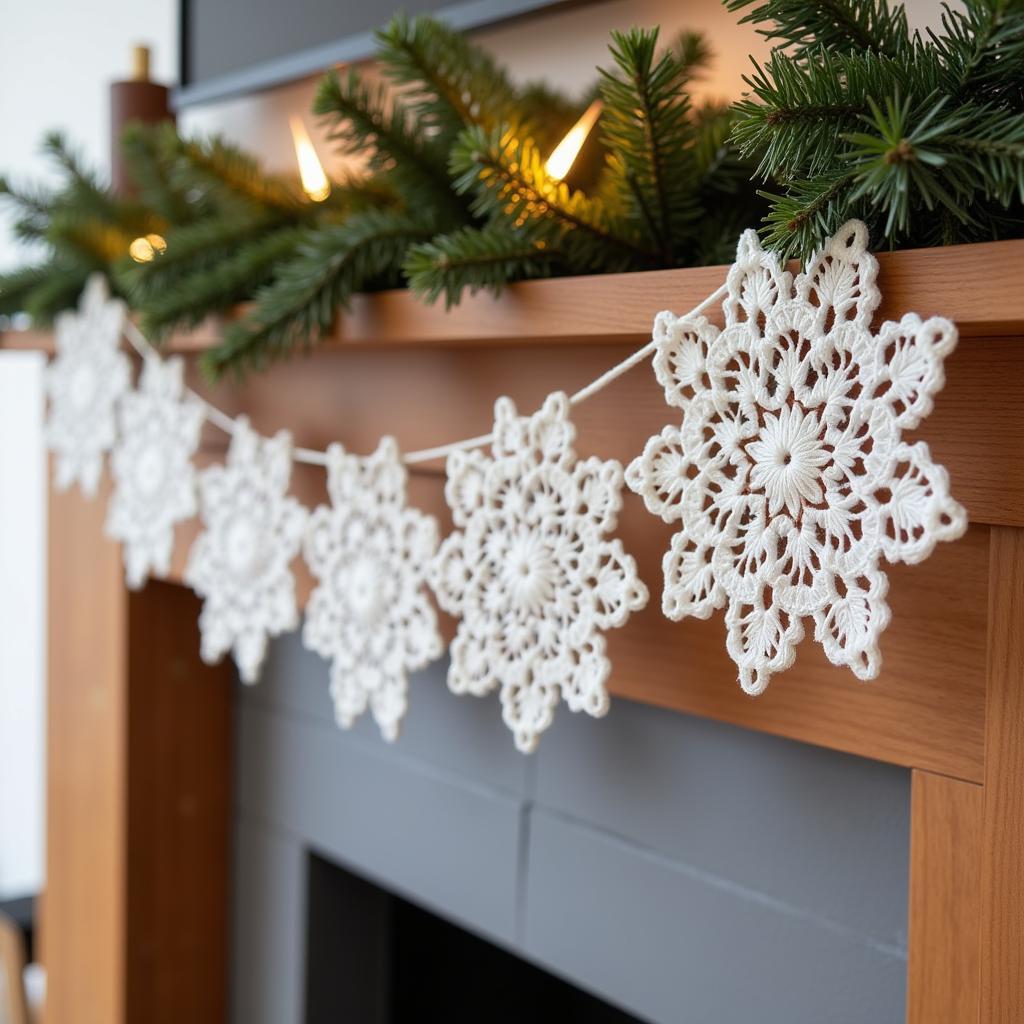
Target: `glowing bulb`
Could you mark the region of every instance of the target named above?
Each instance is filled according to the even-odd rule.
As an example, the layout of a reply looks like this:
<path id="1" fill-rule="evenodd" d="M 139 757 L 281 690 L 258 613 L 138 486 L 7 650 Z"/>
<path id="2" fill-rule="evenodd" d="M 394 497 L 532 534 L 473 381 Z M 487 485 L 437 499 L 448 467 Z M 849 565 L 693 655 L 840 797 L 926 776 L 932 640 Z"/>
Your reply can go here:
<path id="1" fill-rule="evenodd" d="M 166 240 L 160 235 L 153 232 L 145 236 L 136 237 L 129 245 L 129 255 L 134 261 L 142 263 L 152 261 L 155 256 L 164 253 L 167 247 Z"/>
<path id="2" fill-rule="evenodd" d="M 603 104 L 600 100 L 595 100 L 587 109 L 550 155 L 545 164 L 545 170 L 548 176 L 556 180 L 561 180 L 567 175 L 596 122 L 601 112 Z"/>
<path id="3" fill-rule="evenodd" d="M 302 186 L 309 198 L 315 202 L 320 202 L 327 199 L 331 191 L 330 183 L 317 156 L 316 151 L 301 118 L 297 116 L 291 116 L 290 123 Z"/>

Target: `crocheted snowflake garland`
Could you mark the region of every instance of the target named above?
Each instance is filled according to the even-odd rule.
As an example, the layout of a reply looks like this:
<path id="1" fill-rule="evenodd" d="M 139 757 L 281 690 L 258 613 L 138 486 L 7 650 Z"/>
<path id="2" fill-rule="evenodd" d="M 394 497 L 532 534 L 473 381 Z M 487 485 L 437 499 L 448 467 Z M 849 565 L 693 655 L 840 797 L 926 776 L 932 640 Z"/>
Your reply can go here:
<path id="1" fill-rule="evenodd" d="M 199 475 L 201 518 L 205 528 L 193 545 L 184 579 L 205 600 L 199 621 L 202 659 L 212 664 L 231 649 L 243 683 L 255 683 L 270 638 L 297 627 L 298 619 L 293 575 L 289 567 L 300 547 L 308 512 L 286 493 L 290 480 L 292 461 L 291 436 L 283 430 L 273 438 L 262 438 L 252 430 L 245 416 L 237 419 L 225 466 L 210 467 Z"/>
<path id="2" fill-rule="evenodd" d="M 700 317 L 687 321 L 662 312 L 655 323 L 655 371 L 668 403 L 683 410 L 682 426 L 667 426 L 629 467 L 625 479 L 654 515 L 682 525 L 664 558 L 663 610 L 668 618 L 705 617 L 726 604 L 727 644 L 746 692 L 761 693 L 773 673 L 791 666 L 804 631 L 803 617 L 813 617 L 816 638 L 833 664 L 849 666 L 860 679 L 876 678 L 880 668 L 879 638 L 889 621 L 886 576 L 879 561 L 917 563 L 929 555 L 937 541 L 958 538 L 966 528 L 965 510 L 950 497 L 947 472 L 932 461 L 926 444 L 901 440 L 932 410 L 933 397 L 944 385 L 943 362 L 958 338 L 950 321 L 909 314 L 871 334 L 870 323 L 879 303 L 876 260 L 866 251 L 867 230 L 853 220 L 842 227 L 795 279 L 746 231 L 728 276 L 724 331 Z"/>
<path id="3" fill-rule="evenodd" d="M 452 647 L 448 682 L 452 692 L 484 695 L 499 686 L 504 719 L 521 751 L 530 753 L 551 721 L 560 696 L 572 710 L 602 716 L 610 704 L 604 684 L 610 670 L 602 631 L 623 625 L 631 612 L 644 606 L 648 595 L 620 541 L 605 538 L 615 527 L 621 502 L 622 468 L 618 462 L 591 458 L 578 462 L 572 447 L 575 435 L 565 394 L 554 393 L 534 416 L 518 417 L 512 401 L 503 397 L 496 402 L 492 458 L 478 451 L 453 453 L 448 459 L 446 496 L 457 530 L 445 539 L 431 567 L 431 581 L 441 607 L 461 618 Z"/>
<path id="4" fill-rule="evenodd" d="M 164 361 L 154 357 L 144 362 L 139 389 L 123 397 L 118 410 L 119 439 L 110 459 L 115 484 L 106 525 L 108 535 L 122 542 L 127 584 L 132 589 L 140 588 L 149 574 L 166 575 L 170 568 L 175 524 L 191 517 L 196 512 L 195 473 L 191 460 L 198 445 L 204 416 L 201 404 L 184 396 L 183 363 L 178 357 Z"/>
<path id="5" fill-rule="evenodd" d="M 330 686 L 338 724 L 347 729 L 369 706 L 385 740 L 396 740 L 407 707 L 408 673 L 423 668 L 443 652 L 436 614 L 424 588 L 427 565 L 438 548 L 437 520 L 405 505 L 407 476 L 394 439 L 385 436 L 372 456 L 361 458 L 347 453 L 336 443 L 327 449 L 328 490 L 332 504 L 315 509 L 308 524 L 304 545 L 305 560 L 319 581 L 307 606 L 303 637 L 305 645 L 331 661 Z"/>
<path id="6" fill-rule="evenodd" d="M 115 406 L 130 384 L 131 369 L 129 359 L 119 348 L 125 306 L 121 301 L 110 299 L 106 279 L 97 274 L 90 277 L 80 299 L 78 312 L 62 312 L 55 320 L 56 355 L 47 368 L 44 380 L 51 406 L 45 434 L 49 445 L 56 455 L 55 487 L 63 491 L 76 481 L 89 498 L 95 496 L 101 475 L 104 454 L 112 448 L 116 438 Z"/>

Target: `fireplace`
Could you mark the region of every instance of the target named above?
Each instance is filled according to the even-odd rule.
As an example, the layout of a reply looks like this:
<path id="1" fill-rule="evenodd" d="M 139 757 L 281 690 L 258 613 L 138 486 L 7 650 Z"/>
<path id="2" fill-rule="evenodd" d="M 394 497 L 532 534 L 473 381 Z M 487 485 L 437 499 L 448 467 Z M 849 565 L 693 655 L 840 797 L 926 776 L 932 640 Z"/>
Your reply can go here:
<path id="1" fill-rule="evenodd" d="M 302 1024 L 307 1021 L 497 1020 L 507 1006 L 510 1020 L 644 1021 L 653 1024 L 710 1024 L 747 1019 L 769 1024 L 902 1024 L 906 1003 L 910 778 L 904 769 L 618 699 L 605 720 L 562 714 L 537 753 L 527 758 L 514 751 L 494 703 L 448 695 L 443 662 L 411 680 L 413 709 L 398 743 L 382 743 L 371 720 L 342 732 L 334 724 L 325 663 L 291 636 L 274 643 L 261 685 L 236 689 L 232 1020 L 241 1024 Z M 546 1014 L 548 1007 L 583 999 L 587 1010 Z M 552 975 L 577 987 L 551 990 Z M 468 998 L 470 1011 L 445 1003 Z"/>
<path id="2" fill-rule="evenodd" d="M 310 851 L 307 858 L 305 1024 L 336 1024 L 340 1021 L 357 1021 L 361 1024 L 418 1024 L 427 1019 L 455 1024 L 519 1024 L 526 1020 L 586 1021 L 590 1024 L 632 1024 L 639 1020 L 491 942 L 383 888 Z"/>

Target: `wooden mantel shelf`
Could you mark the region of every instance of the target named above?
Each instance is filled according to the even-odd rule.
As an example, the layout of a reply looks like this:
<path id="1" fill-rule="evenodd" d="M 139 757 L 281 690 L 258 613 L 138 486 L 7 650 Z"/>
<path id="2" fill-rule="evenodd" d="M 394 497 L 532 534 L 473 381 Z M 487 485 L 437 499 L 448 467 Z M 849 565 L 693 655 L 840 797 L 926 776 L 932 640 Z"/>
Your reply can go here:
<path id="1" fill-rule="evenodd" d="M 614 694 L 907 767 L 913 771 L 908 1024 L 1018 1024 L 1024 1017 L 1024 553 L 1024 246 L 1023 240 L 880 255 L 881 320 L 909 312 L 950 317 L 965 340 L 946 362 L 947 385 L 914 439 L 926 440 L 971 519 L 965 538 L 939 547 L 922 565 L 890 567 L 892 623 L 882 639 L 883 671 L 870 685 L 831 665 L 810 638 L 799 649 L 796 664 L 754 701 L 739 691 L 721 616 L 672 624 L 660 613 L 661 557 L 673 532 L 627 493 L 618 532 L 654 596 L 648 608 L 608 636 Z M 44 937 L 54 1024 L 223 1020 L 223 992 L 217 989 L 217 887 L 224 884 L 228 769 L 226 746 L 231 701 L 225 672 L 210 676 L 197 659 L 196 601 L 181 587 L 158 582 L 127 598 L 117 548 L 102 537 L 105 499 L 89 503 L 73 492 L 50 497 L 50 856 Z M 298 444 L 323 448 L 332 440 L 364 453 L 390 432 L 405 451 L 487 432 L 496 396 L 509 394 L 524 413 L 538 408 L 548 392 L 582 387 L 649 337 L 654 314 L 665 308 L 684 314 L 724 281 L 725 267 L 522 282 L 499 297 L 471 296 L 453 311 L 423 306 L 405 291 L 359 296 L 324 344 L 265 373 L 218 387 L 210 397 L 232 414 L 245 412 L 264 434 L 288 427 Z M 648 367 L 641 367 L 575 410 L 579 452 L 627 462 L 679 411 L 668 409 Z M 449 524 L 440 465 L 418 467 L 410 479 L 410 501 Z M 164 775 L 160 844 L 154 848 L 143 825 L 161 758 L 179 758 Z M 325 500 L 323 471 L 296 465 L 291 490 L 309 508 Z M 220 323 L 171 338 L 169 348 L 190 355 L 216 344 Z M 181 904 L 182 871 L 203 871 L 201 856 L 219 860 L 193 905 Z M 0 347 L 50 348 L 53 339 L 42 331 L 0 336 Z M 194 521 L 179 528 L 171 583 L 178 581 L 197 526 Z M 93 929 L 90 914 L 109 915 L 112 905 L 120 916 L 104 932 Z M 175 808 L 190 807 L 206 832 L 189 831 Z M 221 458 L 224 438 L 210 433 L 206 458 Z M 312 582 L 300 561 L 295 563 L 301 600 Z M 81 840 L 85 808 L 101 822 Z M 159 907 L 149 900 L 154 886 L 168 901 Z M 133 1005 L 164 1010 L 136 1016 Z M 119 871 L 129 863 L 127 895 Z M 181 836 L 194 844 L 182 859 Z"/>
<path id="2" fill-rule="evenodd" d="M 710 267 L 538 280 L 512 285 L 497 299 L 485 292 L 465 297 L 458 307 L 427 306 L 404 289 L 357 296 L 323 346 L 509 344 L 622 344 L 640 342 L 649 334 L 654 314 L 665 308 L 682 315 L 724 282 L 727 266 Z M 1024 289 L 1020 284 L 1020 271 L 1024 264 L 1024 239 L 879 254 L 883 320 L 914 310 L 924 317 L 941 314 L 957 322 L 963 338 L 983 334 L 990 337 L 1017 333 L 1024 322 Z M 224 320 L 213 317 L 192 332 L 180 332 L 169 338 L 168 349 L 184 353 L 203 351 L 217 343 Z M 48 331 L 14 331 L 0 337 L 3 347 L 49 349 L 53 341 Z M 715 305 L 706 314 L 713 321 L 721 312 Z"/>

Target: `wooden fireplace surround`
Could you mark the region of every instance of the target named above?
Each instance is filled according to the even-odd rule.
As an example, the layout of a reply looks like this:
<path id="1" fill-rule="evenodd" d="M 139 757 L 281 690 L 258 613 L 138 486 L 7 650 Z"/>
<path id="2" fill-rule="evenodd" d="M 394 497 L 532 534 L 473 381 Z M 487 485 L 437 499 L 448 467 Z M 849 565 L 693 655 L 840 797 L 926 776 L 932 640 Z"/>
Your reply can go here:
<path id="1" fill-rule="evenodd" d="M 961 342 L 947 364 L 947 385 L 916 437 L 927 440 L 969 513 L 970 531 L 919 566 L 890 568 L 893 622 L 883 638 L 884 671 L 869 685 L 828 664 L 819 646 L 805 641 L 795 664 L 755 700 L 741 693 L 725 648 L 723 619 L 670 623 L 660 613 L 660 558 L 672 531 L 627 494 L 619 532 L 654 595 L 649 607 L 609 637 L 614 694 L 908 767 L 912 772 L 908 1006 L 909 1024 L 1017 1024 L 1024 1019 L 1024 286 L 1024 240 L 880 256 L 884 317 L 941 314 L 958 321 Z M 48 1024 L 222 1022 L 226 1005 L 228 824 L 230 779 L 230 669 L 198 662 L 197 601 L 178 582 L 195 524 L 180 528 L 172 577 L 131 595 L 124 589 L 118 549 L 101 533 L 106 501 L 50 492 L 48 878 L 41 925 L 43 953 L 49 976 Z M 383 432 L 393 432 L 404 449 L 430 446 L 489 430 L 494 397 L 509 393 L 523 412 L 534 410 L 550 390 L 575 390 L 646 340 L 658 309 L 688 310 L 723 281 L 723 267 L 533 282 L 513 287 L 500 300 L 478 295 L 451 312 L 421 306 L 401 291 L 359 298 L 328 341 L 312 353 L 215 393 L 222 408 L 247 413 L 261 432 L 290 427 L 298 444 L 322 447 L 332 440 L 368 452 Z M 576 410 L 579 452 L 629 461 L 650 434 L 675 417 L 645 365 Z M 411 479 L 411 501 L 450 524 L 443 502 L 443 465 L 418 466 Z M 292 489 L 309 506 L 325 498 L 322 470 L 299 465 Z M 214 342 L 215 323 L 171 340 L 172 349 L 190 356 Z M 27 332 L 2 338 L 5 346 L 49 348 L 46 334 Z M 208 427 L 203 458 L 219 457 L 225 441 Z M 311 582 L 298 565 L 299 591 L 304 601 Z"/>

